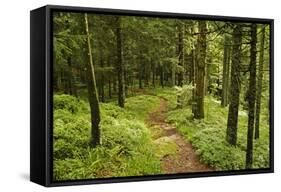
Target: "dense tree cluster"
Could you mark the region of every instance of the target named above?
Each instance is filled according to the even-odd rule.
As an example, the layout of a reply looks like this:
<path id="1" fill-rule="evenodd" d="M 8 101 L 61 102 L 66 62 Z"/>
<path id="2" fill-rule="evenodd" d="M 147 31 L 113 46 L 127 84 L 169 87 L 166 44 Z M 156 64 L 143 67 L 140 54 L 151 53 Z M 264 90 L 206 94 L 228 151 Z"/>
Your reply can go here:
<path id="1" fill-rule="evenodd" d="M 194 119 L 203 119 L 205 115 L 204 96 L 209 95 L 221 100 L 221 107 L 229 107 L 228 119 L 226 129 L 226 141 L 232 145 L 236 145 L 239 113 L 239 109 L 248 110 L 248 126 L 246 168 L 252 168 L 253 148 L 253 139 L 259 139 L 259 127 L 261 108 L 268 108 L 269 82 L 269 26 L 264 24 L 182 19 L 168 19 L 148 17 L 126 16 L 117 16 L 97 14 L 67 13 L 55 13 L 53 17 L 54 21 L 53 31 L 54 51 L 54 71 L 53 84 L 55 92 L 59 92 L 77 96 L 87 96 L 90 104 L 92 123 L 92 143 L 94 147 L 100 144 L 100 134 L 99 127 L 100 117 L 99 102 L 117 101 L 118 105 L 124 109 L 126 102 L 126 98 L 149 87 L 168 87 L 189 85 L 192 90 L 190 99 L 187 103 L 192 109 Z"/>

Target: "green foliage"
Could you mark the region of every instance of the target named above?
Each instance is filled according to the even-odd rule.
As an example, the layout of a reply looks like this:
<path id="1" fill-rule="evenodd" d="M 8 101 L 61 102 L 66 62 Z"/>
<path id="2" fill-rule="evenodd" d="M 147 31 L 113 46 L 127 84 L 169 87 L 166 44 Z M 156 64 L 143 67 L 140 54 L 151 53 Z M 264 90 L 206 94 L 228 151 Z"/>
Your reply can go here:
<path id="1" fill-rule="evenodd" d="M 166 100 L 168 105 L 169 106 L 167 106 L 169 110 L 176 108 L 177 104 L 177 99 L 176 90 L 174 88 L 164 87 L 166 88 L 156 87 L 154 88 L 148 89 L 149 94 L 154 95 L 155 95 Z"/>
<path id="2" fill-rule="evenodd" d="M 227 33 L 230 39 L 233 28 L 231 23 L 207 21 L 208 31 L 206 35 L 208 45 L 206 52 L 206 68 L 204 76 L 206 95 L 211 93 L 212 97 L 206 96 L 204 105 L 205 115 L 204 120 L 194 120 L 190 104 L 193 86 L 189 85 L 174 88 L 165 86 L 174 85 L 179 73 L 183 74 L 182 82 L 187 83 L 197 75 L 196 70 L 192 73 L 192 68 L 196 69 L 200 59 L 200 42 L 197 37 L 198 31 L 198 21 L 192 20 L 120 16 L 122 39 L 122 63 L 116 61 L 116 16 L 109 15 L 89 14 L 89 34 L 95 66 L 97 88 L 101 101 L 108 103 L 100 103 L 101 115 L 101 146 L 92 149 L 89 145 L 91 128 L 87 88 L 87 74 L 84 67 L 88 62 L 85 30 L 83 14 L 79 13 L 72 13 L 58 12 L 53 14 L 53 50 L 54 62 L 53 85 L 56 92 L 54 96 L 54 175 L 57 180 L 123 176 L 151 174 L 157 174 L 161 173 L 159 158 L 169 154 L 175 155 L 176 147 L 169 139 L 160 139 L 163 129 L 157 126 L 153 126 L 148 129 L 145 124 L 147 115 L 159 105 L 161 99 L 165 99 L 169 111 L 167 121 L 176 125 L 177 129 L 190 141 L 196 149 L 202 161 L 209 164 L 219 170 L 243 169 L 245 159 L 248 112 L 247 108 L 248 73 L 241 70 L 249 63 L 249 44 L 243 42 L 248 40 L 247 30 L 243 36 L 240 79 L 241 86 L 238 131 L 238 142 L 236 147 L 229 146 L 225 141 L 228 108 L 220 108 L 220 102 L 213 97 L 221 98 L 224 50 L 224 37 Z M 268 110 L 269 86 L 268 82 L 270 78 L 268 71 L 269 65 L 269 51 L 265 51 L 264 62 L 264 76 L 262 96 L 260 139 L 254 142 L 254 168 L 263 168 L 269 166 L 269 134 L 268 127 L 269 115 Z M 119 108 L 116 104 L 118 93 L 116 89 L 118 83 L 116 66 L 123 63 L 125 70 L 124 76 L 126 91 L 126 99 L 125 108 Z M 184 31 L 183 40 L 184 64 L 180 66 L 179 41 L 179 31 L 182 27 Z M 266 36 L 265 47 L 269 47 L 269 25 L 266 30 Z M 145 89 L 136 90 L 139 79 Z M 63 94 L 57 94 L 58 92 L 78 95 L 78 98 Z M 166 88 L 156 87 L 160 84 Z"/>
<path id="3" fill-rule="evenodd" d="M 245 155 L 246 153 L 237 147 L 234 147 L 228 144 L 225 140 L 225 135 L 223 131 L 219 129 L 215 128 L 205 128 L 195 134 L 192 140 L 194 147 L 196 148 L 201 160 L 206 163 L 214 167 L 218 170 L 237 170 L 245 168 Z"/>
<path id="4" fill-rule="evenodd" d="M 238 134 L 238 143 L 236 147 L 229 145 L 225 140 L 225 135 L 227 123 L 227 116 L 228 108 L 220 108 L 220 102 L 211 97 L 205 97 L 205 119 L 199 120 L 192 119 L 192 113 L 190 107 L 185 107 L 181 109 L 177 109 L 173 110 L 168 113 L 167 121 L 176 125 L 177 129 L 189 140 L 196 149 L 196 151 L 199 155 L 201 161 L 210 165 L 217 170 L 237 170 L 245 168 L 246 144 L 247 142 L 247 112 L 239 111 Z M 260 139 L 254 141 L 254 157 L 253 168 L 264 168 L 269 167 L 269 138 L 267 121 L 261 121 Z M 266 115 L 267 114 L 262 114 L 261 119 Z"/>
<path id="5" fill-rule="evenodd" d="M 77 98 L 66 94 L 63 94 L 59 95 L 54 95 L 54 110 L 56 110 L 61 109 L 66 110 L 72 113 L 84 112 L 88 112 L 89 111 L 89 107 L 87 106 L 85 102 L 81 101 Z"/>
<path id="6" fill-rule="evenodd" d="M 139 120 L 145 120 L 145 119 L 147 116 L 147 114 L 158 106 L 160 102 L 158 97 L 154 96 L 146 95 L 138 95 L 140 96 L 133 97 L 126 99 L 126 102 L 125 109 L 132 114 L 133 114 L 133 116 Z"/>
<path id="7" fill-rule="evenodd" d="M 177 107 L 182 107 L 190 103 L 192 96 L 192 90 L 195 88 L 190 84 L 188 85 L 184 85 L 181 87 L 177 86 L 173 87 L 176 89 L 177 101 Z"/>
<path id="8" fill-rule="evenodd" d="M 129 176 L 155 174 L 161 173 L 160 164 L 155 152 L 156 148 L 151 138 L 150 132 L 141 119 L 145 119 L 145 114 L 154 109 L 159 103 L 159 99 L 154 96 L 139 96 L 129 99 L 127 105 L 129 111 L 118 107 L 114 103 L 101 104 L 101 110 L 102 120 L 100 124 L 102 145 L 96 148 L 91 148 L 89 144 L 90 136 L 90 130 L 91 126 L 90 121 L 89 108 L 87 103 L 74 97 L 67 95 L 54 95 L 54 132 L 53 136 L 54 146 L 54 176 L 55 180 L 67 180 L 122 176 Z M 138 108 L 144 110 L 141 114 L 135 114 L 131 112 L 140 110 Z M 149 100 L 149 105 L 143 104 Z"/>

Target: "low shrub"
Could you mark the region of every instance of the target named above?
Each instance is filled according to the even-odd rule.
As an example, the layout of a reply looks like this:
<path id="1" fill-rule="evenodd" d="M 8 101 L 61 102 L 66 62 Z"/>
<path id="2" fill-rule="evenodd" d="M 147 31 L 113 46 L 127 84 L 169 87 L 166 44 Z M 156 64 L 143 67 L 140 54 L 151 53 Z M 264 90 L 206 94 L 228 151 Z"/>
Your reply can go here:
<path id="1" fill-rule="evenodd" d="M 190 107 L 185 107 L 181 109 L 177 109 L 171 110 L 168 114 L 167 121 L 174 124 L 183 136 L 192 143 L 200 157 L 201 161 L 208 164 L 218 170 L 236 170 L 245 168 L 247 137 L 247 113 L 243 111 L 239 113 L 237 141 L 237 146 L 231 146 L 226 141 L 226 134 L 228 108 L 224 108 L 220 107 L 220 102 L 212 97 L 205 97 L 205 118 L 201 120 L 193 119 L 193 115 Z M 260 132 L 260 139 L 254 141 L 253 164 L 253 168 L 269 168 L 269 136 L 268 131 L 269 129 L 267 121 L 261 121 Z M 260 119 L 264 118 L 264 114 L 262 114 Z"/>
<path id="2" fill-rule="evenodd" d="M 95 148 L 89 146 L 91 127 L 89 109 L 88 103 L 84 101 L 68 95 L 54 95 L 54 125 L 53 136 L 54 146 L 53 150 L 54 166 L 54 176 L 55 180 L 63 180 L 84 179 L 105 177 L 126 176 L 160 174 L 161 172 L 160 163 L 155 154 L 155 148 L 149 131 L 144 123 L 145 116 L 159 104 L 159 98 L 152 96 L 139 96 L 127 99 L 126 107 L 130 110 L 125 110 L 117 106 L 113 103 L 100 103 L 101 113 L 101 120 L 100 124 L 101 136 L 101 145 Z M 145 104 L 148 100 L 150 104 Z M 142 113 L 133 113 L 136 111 Z"/>

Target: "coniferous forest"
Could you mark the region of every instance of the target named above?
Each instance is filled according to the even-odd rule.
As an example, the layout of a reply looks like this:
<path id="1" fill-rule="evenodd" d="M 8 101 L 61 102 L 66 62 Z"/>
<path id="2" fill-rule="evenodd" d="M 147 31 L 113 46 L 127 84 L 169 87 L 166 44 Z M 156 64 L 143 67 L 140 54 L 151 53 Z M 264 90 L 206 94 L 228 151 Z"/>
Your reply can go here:
<path id="1" fill-rule="evenodd" d="M 55 181 L 132 176 L 138 176 L 181 173 L 269 168 L 270 158 L 270 32 L 268 24 L 219 21 L 148 17 L 140 16 L 120 16 L 86 13 L 53 12 L 53 19 L 53 166 L 53 177 Z"/>

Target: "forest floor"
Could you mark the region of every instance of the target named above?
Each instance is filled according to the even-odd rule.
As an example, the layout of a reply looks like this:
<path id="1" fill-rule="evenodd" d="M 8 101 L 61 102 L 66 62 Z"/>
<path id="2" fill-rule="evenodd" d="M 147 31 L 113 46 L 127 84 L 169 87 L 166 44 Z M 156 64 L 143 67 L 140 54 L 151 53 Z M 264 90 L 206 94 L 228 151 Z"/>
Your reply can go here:
<path id="1" fill-rule="evenodd" d="M 153 128 L 157 127 L 160 129 L 160 133 L 154 138 L 156 143 L 160 140 L 167 140 L 171 141 L 177 145 L 177 154 L 169 154 L 161 157 L 161 166 L 163 171 L 167 174 L 181 173 L 194 172 L 202 172 L 213 171 L 213 169 L 209 166 L 200 162 L 199 157 L 196 153 L 190 142 L 185 139 L 181 134 L 177 132 L 176 127 L 166 122 L 167 110 L 167 102 L 164 98 L 160 98 L 160 104 L 158 108 L 154 111 L 150 113 L 146 121 L 146 122 L 151 129 L 153 133 Z"/>

